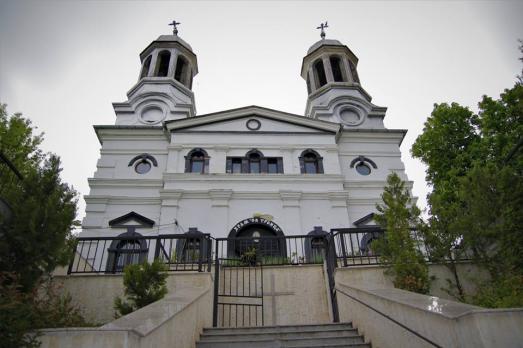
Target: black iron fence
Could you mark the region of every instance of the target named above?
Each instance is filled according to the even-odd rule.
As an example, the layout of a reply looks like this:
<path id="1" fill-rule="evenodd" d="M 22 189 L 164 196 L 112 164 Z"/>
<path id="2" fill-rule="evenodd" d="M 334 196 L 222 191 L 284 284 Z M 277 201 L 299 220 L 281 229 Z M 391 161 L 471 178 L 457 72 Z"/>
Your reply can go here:
<path id="1" fill-rule="evenodd" d="M 167 234 L 155 236 L 144 236 L 134 235 L 114 237 L 82 237 L 77 239 L 77 243 L 74 249 L 74 256 L 69 265 L 68 273 L 121 273 L 126 265 L 158 259 L 165 264 L 168 271 L 210 271 L 212 256 L 212 240 L 209 234 L 202 234 L 198 236 L 192 236 L 185 234 Z"/>
<path id="2" fill-rule="evenodd" d="M 337 261 L 337 265 L 342 267 L 355 266 L 374 265 L 383 264 L 379 254 L 372 242 L 385 236 L 386 231 L 378 227 L 370 227 L 368 228 L 353 228 L 335 229 L 331 230 Z M 425 243 L 425 241 L 421 233 L 415 229 L 411 229 L 410 234 L 415 247 L 428 262 L 433 261 L 447 261 L 451 259 L 454 261 L 461 260 L 470 260 L 470 254 L 459 247 L 459 240 L 456 246 L 448 255 L 435 255 Z"/>
<path id="3" fill-rule="evenodd" d="M 329 233 L 310 235 L 263 237 L 212 238 L 209 234 L 171 234 L 152 236 L 133 235 L 113 237 L 78 237 L 73 259 L 69 266 L 69 273 L 115 273 L 122 272 L 125 265 L 158 259 L 165 263 L 169 271 L 191 271 L 210 272 L 212 263 L 219 267 L 246 267 L 256 265 L 286 265 L 323 264 L 329 256 L 334 267 L 343 267 L 373 265 L 378 265 L 383 263 L 373 244 L 376 239 L 383 238 L 386 232 L 379 228 L 348 228 L 344 229 L 334 229 Z M 425 245 L 422 237 L 416 230 L 412 230 L 411 235 L 417 248 L 427 261 L 432 261 L 430 252 Z M 468 255 L 457 248 L 455 255 L 449 255 L 456 260 L 469 260 Z M 441 256 L 438 261 L 445 260 Z"/>
<path id="4" fill-rule="evenodd" d="M 215 257 L 220 260 L 220 266 L 247 266 L 252 264 L 273 265 L 323 264 L 325 258 L 327 245 L 328 233 L 321 235 L 313 235 L 280 236 L 270 237 L 266 236 L 260 237 L 217 238 L 215 241 L 216 245 L 215 250 Z"/>

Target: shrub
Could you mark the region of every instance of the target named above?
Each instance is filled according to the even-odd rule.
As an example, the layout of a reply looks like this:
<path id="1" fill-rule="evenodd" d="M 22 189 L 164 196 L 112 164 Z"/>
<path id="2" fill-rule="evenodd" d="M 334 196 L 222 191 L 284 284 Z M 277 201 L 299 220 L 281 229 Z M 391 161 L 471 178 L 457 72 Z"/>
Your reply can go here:
<path id="1" fill-rule="evenodd" d="M 397 174 L 393 173 L 387 177 L 387 184 L 382 195 L 383 204 L 376 206 L 379 213 L 375 215 L 375 219 L 385 231 L 384 237 L 378 239 L 373 242 L 373 246 L 379 254 L 382 262 L 391 266 L 385 272 L 394 277 L 393 283 L 395 287 L 406 290 L 424 294 L 428 294 L 430 287 L 430 281 L 428 273 L 428 267 L 419 249 L 418 240 L 411 235 L 411 227 L 419 227 L 421 223 L 419 216 L 419 210 L 411 201 L 411 196 L 404 183 Z"/>
<path id="2" fill-rule="evenodd" d="M 116 296 L 114 301 L 115 317 L 128 314 L 147 305 L 163 298 L 168 291 L 166 285 L 167 274 L 165 265 L 157 260 L 151 263 L 146 262 L 139 264 L 127 265 L 124 270 L 124 293 L 128 300 L 126 301 Z"/>

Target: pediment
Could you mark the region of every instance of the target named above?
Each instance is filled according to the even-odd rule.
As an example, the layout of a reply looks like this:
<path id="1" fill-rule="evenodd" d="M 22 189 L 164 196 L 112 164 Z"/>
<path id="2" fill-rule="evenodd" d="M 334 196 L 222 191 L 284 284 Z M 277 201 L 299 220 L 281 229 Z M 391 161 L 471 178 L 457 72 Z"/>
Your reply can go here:
<path id="1" fill-rule="evenodd" d="M 133 211 L 124 215 L 116 218 L 110 221 L 109 222 L 109 226 L 114 227 L 132 227 L 130 226 L 139 227 L 150 227 L 154 226 L 155 222 L 148 218 Z"/>
<path id="2" fill-rule="evenodd" d="M 286 113 L 280 111 L 253 106 L 249 107 L 236 109 L 179 120 L 167 121 L 164 127 L 173 132 L 180 131 L 223 132 L 244 132 L 297 133 L 325 133 L 338 134 L 341 128 L 339 124 L 316 120 L 302 116 Z"/>
<path id="3" fill-rule="evenodd" d="M 359 219 L 353 222 L 353 225 L 360 228 L 367 227 L 374 227 L 378 226 L 378 225 L 374 219 L 374 213 L 369 213 L 371 214 L 366 215 Z"/>

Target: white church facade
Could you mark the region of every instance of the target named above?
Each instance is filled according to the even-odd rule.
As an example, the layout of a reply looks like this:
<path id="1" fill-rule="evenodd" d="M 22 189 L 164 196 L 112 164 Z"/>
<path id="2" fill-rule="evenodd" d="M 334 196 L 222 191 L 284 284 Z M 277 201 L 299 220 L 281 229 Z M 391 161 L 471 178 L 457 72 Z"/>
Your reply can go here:
<path id="1" fill-rule="evenodd" d="M 148 348 L 153 347 L 197 348 L 294 347 L 521 347 L 523 315 L 522 309 L 490 309 L 454 302 L 451 292 L 445 290 L 454 275 L 447 265 L 429 262 L 430 296 L 397 289 L 392 278 L 383 272 L 387 269 L 370 244 L 387 233 L 372 221 L 389 173 L 395 172 L 407 182 L 399 148 L 407 131 L 384 128 L 385 108 L 372 105 L 370 95 L 362 88 L 357 72 L 357 58 L 348 47 L 335 40 L 322 39 L 311 46 L 303 60 L 301 72 L 308 94 L 303 116 L 257 106 L 250 106 L 198 116 L 191 82 L 198 71 L 196 56 L 174 27 L 173 35 L 161 35 L 140 54 L 142 65 L 138 81 L 128 93 L 128 101 L 114 104 L 116 124 L 94 126 L 102 148 L 94 177 L 89 179 L 90 193 L 86 197 L 86 214 L 68 270 L 56 269 L 53 280 L 79 305 L 86 319 L 100 327 L 44 329 L 39 339 L 43 348 L 96 347 Z M 114 299 L 125 295 L 123 271 L 126 265 L 159 259 L 167 272 L 165 297 L 115 320 Z M 476 290 L 472 277 L 481 274 L 477 267 L 464 259 L 453 266 L 464 276 L 462 284 L 468 294 Z"/>
<path id="2" fill-rule="evenodd" d="M 140 55 L 142 64 L 138 81 L 127 94 L 128 101 L 113 104 L 116 115 L 115 125 L 94 125 L 101 147 L 101 154 L 94 177 L 89 179 L 90 193 L 85 197 L 86 210 L 81 237 L 114 237 L 131 232 L 137 236 L 153 236 L 167 234 L 180 234 L 196 230 L 216 238 L 305 235 L 314 231 L 328 231 L 335 228 L 356 227 L 370 223 L 389 173 L 397 172 L 403 180 L 407 179 L 401 159 L 400 146 L 407 130 L 385 128 L 383 121 L 387 109 L 372 104 L 370 95 L 361 86 L 357 71 L 358 58 L 349 48 L 336 40 L 322 39 L 312 45 L 303 59 L 301 71 L 308 93 L 304 115 L 298 115 L 258 106 L 249 106 L 202 115 L 196 114 L 195 97 L 191 89 L 193 79 L 198 72 L 197 58 L 190 45 L 181 39 L 176 30 L 172 35 L 162 35 L 146 47 Z M 87 252 L 86 260 L 94 256 Z"/>

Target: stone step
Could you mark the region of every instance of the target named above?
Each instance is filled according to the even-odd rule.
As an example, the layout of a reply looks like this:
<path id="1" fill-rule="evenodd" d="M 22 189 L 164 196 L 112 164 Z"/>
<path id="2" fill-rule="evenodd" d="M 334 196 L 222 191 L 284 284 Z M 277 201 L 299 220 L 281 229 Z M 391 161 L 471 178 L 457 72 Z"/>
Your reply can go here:
<path id="1" fill-rule="evenodd" d="M 352 323 L 334 323 L 332 324 L 317 324 L 295 325 L 266 326 L 245 327 L 231 328 L 204 328 L 203 333 L 204 335 L 211 334 L 232 334 L 251 333 L 272 332 L 276 331 L 281 332 L 296 332 L 319 331 L 317 330 L 326 331 L 344 329 L 353 329 Z"/>
<path id="2" fill-rule="evenodd" d="M 297 348 L 308 347 L 318 347 L 332 345 L 345 346 L 364 345 L 365 344 L 362 336 L 332 337 L 320 338 L 303 336 L 301 338 L 289 339 L 284 338 L 280 339 L 250 339 L 244 340 L 240 338 L 225 341 L 215 340 L 199 341 L 196 345 L 197 348 L 249 348 L 266 348 L 293 347 Z"/>
<path id="3" fill-rule="evenodd" d="M 223 341 L 239 339 L 245 340 L 266 338 L 267 339 L 278 339 L 282 338 L 287 339 L 298 339 L 305 336 L 312 338 L 349 337 L 359 336 L 358 335 L 357 329 L 351 328 L 345 328 L 341 327 L 341 328 L 325 330 L 322 327 L 314 330 L 310 329 L 299 331 L 288 331 L 275 329 L 258 332 L 248 331 L 239 333 L 237 329 L 235 333 L 209 332 L 204 332 L 200 338 L 200 342 L 212 340 L 219 341 Z"/>

